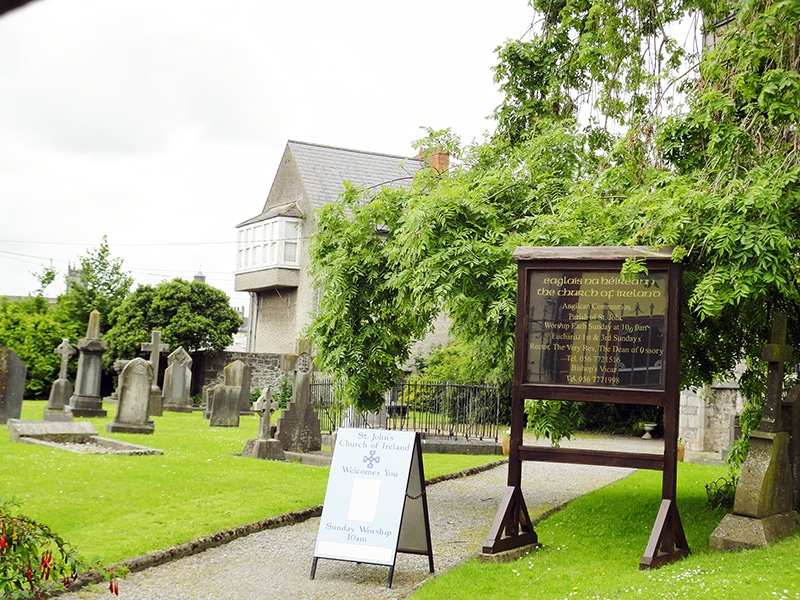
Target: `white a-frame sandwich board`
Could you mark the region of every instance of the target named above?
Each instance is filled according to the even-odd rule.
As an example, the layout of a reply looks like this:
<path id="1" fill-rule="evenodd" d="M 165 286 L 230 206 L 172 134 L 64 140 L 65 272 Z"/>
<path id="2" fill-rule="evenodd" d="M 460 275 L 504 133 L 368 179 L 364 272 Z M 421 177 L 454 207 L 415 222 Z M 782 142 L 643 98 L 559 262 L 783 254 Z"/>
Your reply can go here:
<path id="1" fill-rule="evenodd" d="M 338 430 L 328 483 L 311 570 L 311 580 L 315 577 L 318 559 L 322 558 L 390 566 L 387 586 L 391 588 L 397 552 L 428 555 L 430 573 L 434 570 L 427 502 L 419 434 L 414 432 L 368 429 L 343 428 Z"/>

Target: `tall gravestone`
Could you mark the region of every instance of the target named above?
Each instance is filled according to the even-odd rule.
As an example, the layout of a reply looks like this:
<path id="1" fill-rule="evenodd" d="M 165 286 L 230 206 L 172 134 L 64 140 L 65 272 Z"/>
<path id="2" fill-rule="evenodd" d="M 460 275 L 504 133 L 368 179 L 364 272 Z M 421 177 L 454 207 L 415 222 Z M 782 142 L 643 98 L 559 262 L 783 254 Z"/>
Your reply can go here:
<path id="1" fill-rule="evenodd" d="M 165 372 L 163 390 L 163 410 L 175 412 L 192 412 L 190 393 L 192 375 L 191 368 L 193 360 L 183 347 L 179 347 L 169 355 L 167 359 L 168 365 Z"/>
<path id="2" fill-rule="evenodd" d="M 68 338 L 63 338 L 62 342 L 57 346 L 54 352 L 60 356 L 61 362 L 59 376 L 57 380 L 52 384 L 48 402 L 44 411 L 54 411 L 63 412 L 64 407 L 68 404 L 69 400 L 72 395 L 74 390 L 72 384 L 69 380 L 67 371 L 69 359 L 75 354 L 75 350 L 71 345 Z"/>
<path id="3" fill-rule="evenodd" d="M 151 434 L 154 432 L 154 424 L 149 419 L 148 408 L 150 399 L 151 385 L 153 370 L 149 362 L 141 358 L 136 358 L 129 362 L 123 369 L 120 375 L 118 391 L 119 396 L 117 413 L 113 421 L 105 426 L 108 432 Z"/>
<path id="4" fill-rule="evenodd" d="M 787 315 L 777 312 L 773 317 L 772 341 L 764 347 L 762 358 L 768 362 L 767 389 L 762 419 L 757 430 L 751 431 L 748 455 L 743 465 L 735 495 L 733 513 L 727 514 L 711 536 L 709 546 L 721 550 L 737 550 L 768 545 L 800 526 L 800 516 L 794 509 L 794 482 L 789 450 L 789 434 L 781 429 L 781 405 L 784 371 L 784 363 L 791 361 L 792 349 L 786 343 Z"/>
<path id="5" fill-rule="evenodd" d="M 236 386 L 240 387 L 239 409 L 242 414 L 251 414 L 250 396 L 251 388 L 251 376 L 250 367 L 241 360 L 237 360 L 224 367 L 225 386 Z"/>
<path id="6" fill-rule="evenodd" d="M 220 385 L 215 388 L 213 401 L 210 416 L 210 427 L 239 427 L 240 419 L 240 407 L 241 386 Z"/>
<path id="7" fill-rule="evenodd" d="M 153 378 L 151 382 L 150 400 L 148 409 L 150 416 L 161 416 L 163 413 L 163 399 L 161 390 L 158 384 L 158 380 L 160 360 L 160 353 L 169 351 L 169 346 L 161 343 L 161 333 L 158 329 L 151 332 L 151 342 L 142 342 L 141 351 L 150 351 L 150 361 L 153 371 Z"/>
<path id="8" fill-rule="evenodd" d="M 0 424 L 7 424 L 8 419 L 19 419 L 20 417 L 26 379 L 27 367 L 12 350 L 5 348 L 0 348 Z"/>
<path id="9" fill-rule="evenodd" d="M 107 411 L 103 409 L 101 394 L 102 357 L 107 349 L 107 342 L 100 339 L 100 314 L 97 310 L 93 310 L 90 315 L 85 338 L 79 340 L 77 347 L 79 354 L 79 360 L 74 394 L 70 397 L 69 405 L 65 407 L 65 411 L 69 411 L 76 417 L 107 417 Z"/>
<path id="10" fill-rule="evenodd" d="M 285 451 L 306 453 L 321 450 L 321 429 L 318 416 L 311 400 L 310 388 L 312 360 L 308 353 L 302 353 L 297 358 L 295 370 L 295 376 L 292 401 L 282 414 L 279 420 L 276 436 Z"/>

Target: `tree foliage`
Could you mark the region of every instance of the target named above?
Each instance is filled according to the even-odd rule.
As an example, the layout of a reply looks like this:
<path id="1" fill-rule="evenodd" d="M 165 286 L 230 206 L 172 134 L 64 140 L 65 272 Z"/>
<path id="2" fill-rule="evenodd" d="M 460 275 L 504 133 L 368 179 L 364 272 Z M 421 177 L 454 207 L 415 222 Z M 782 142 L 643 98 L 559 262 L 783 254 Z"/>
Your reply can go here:
<path id="1" fill-rule="evenodd" d="M 26 383 L 26 397 L 41 398 L 46 396 L 52 383 L 58 375 L 61 360 L 54 351 L 64 338 L 69 338 L 73 344 L 77 341 L 79 326 L 50 304 L 42 296 L 33 296 L 14 301 L 0 296 L 0 347 L 6 347 L 14 351 L 25 364 L 27 368 Z"/>
<path id="2" fill-rule="evenodd" d="M 83 325 L 83 333 L 88 323 L 90 313 L 94 310 L 99 311 L 101 316 L 101 331 L 105 331 L 110 323 L 109 319 L 111 313 L 129 293 L 134 281 L 130 273 L 123 269 L 123 259 L 112 257 L 107 240 L 104 235 L 100 246 L 87 252 L 80 260 L 80 267 L 76 277 L 67 277 L 65 293 L 59 297 L 59 307 L 69 318 Z"/>
<path id="3" fill-rule="evenodd" d="M 426 168 L 406 191 L 378 192 L 371 199 L 392 211 L 381 217 L 392 232 L 378 249 L 382 258 L 379 281 L 393 289 L 393 320 L 402 322 L 402 312 L 423 317 L 444 309 L 476 375 L 500 381 L 511 378 L 517 271 L 510 258 L 515 246 L 604 245 L 674 246 L 674 259 L 685 263 L 681 365 L 682 383 L 698 385 L 732 375 L 735 366 L 745 359 L 749 368 L 742 381 L 751 401 L 758 405 L 762 347 L 768 340 L 773 309 L 790 314 L 789 343 L 800 342 L 800 186 L 800 5 L 794 0 L 746 0 L 736 3 L 687 0 L 533 0 L 539 22 L 529 41 L 512 40 L 499 49 L 495 77 L 505 98 L 495 112 L 497 131 L 484 141 L 457 150 L 459 160 L 444 176 Z M 679 45 L 680 22 L 702 9 L 709 24 L 722 15 L 733 15 L 730 24 L 715 32 L 714 48 L 691 52 Z M 348 247 L 359 250 L 359 265 L 371 265 L 362 231 L 352 228 L 358 213 L 329 207 L 326 227 L 360 237 L 348 238 Z M 546 403 L 536 410 L 542 432 L 556 439 L 569 433 L 569 409 Z M 317 252 L 314 257 L 322 285 L 347 273 L 352 260 L 337 252 Z M 362 304 L 381 288 L 348 286 L 322 298 L 321 311 L 333 300 L 343 308 L 357 295 Z M 321 357 L 335 352 L 345 361 L 349 340 L 344 336 L 321 343 L 332 331 L 315 330 Z M 453 137 L 429 130 L 428 144 Z M 392 335 L 391 321 L 381 335 Z M 365 199 L 358 211 L 371 210 Z M 370 348 L 361 343 L 360 357 Z"/>
<path id="4" fill-rule="evenodd" d="M 310 247 L 312 259 L 312 275 L 321 285 L 322 294 L 319 310 L 307 333 L 317 342 L 318 365 L 325 371 L 334 374 L 341 380 L 347 402 L 366 410 L 375 410 L 382 404 L 384 391 L 394 385 L 400 375 L 399 365 L 407 359 L 410 341 L 424 332 L 432 315 L 430 305 L 421 306 L 414 310 L 407 309 L 406 285 L 394 276 L 399 271 L 393 258 L 387 251 L 392 248 L 401 207 L 397 202 L 406 196 L 399 190 L 388 190 L 373 197 L 348 184 L 340 202 L 326 205 L 318 215 L 318 230 Z"/>
<path id="5" fill-rule="evenodd" d="M 161 331 L 163 341 L 174 349 L 181 345 L 188 353 L 203 350 L 213 353 L 219 352 L 232 342 L 232 336 L 243 323 L 238 312 L 230 306 L 228 296 L 222 291 L 203 282 L 185 280 L 177 278 L 169 282 L 163 282 L 154 286 L 146 285 L 140 286 L 122 301 L 109 317 L 113 324 L 104 337 L 109 343 L 108 360 L 132 358 L 140 354 L 142 343 L 150 340 L 153 328 Z"/>

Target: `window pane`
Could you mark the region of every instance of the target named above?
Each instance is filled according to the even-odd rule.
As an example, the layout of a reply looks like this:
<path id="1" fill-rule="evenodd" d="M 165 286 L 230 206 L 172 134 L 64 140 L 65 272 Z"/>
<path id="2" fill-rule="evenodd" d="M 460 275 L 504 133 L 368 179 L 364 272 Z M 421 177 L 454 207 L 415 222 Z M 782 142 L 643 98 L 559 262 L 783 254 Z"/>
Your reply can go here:
<path id="1" fill-rule="evenodd" d="M 284 255 L 283 262 L 288 263 L 296 263 L 297 259 L 297 242 L 285 242 L 284 247 Z"/>

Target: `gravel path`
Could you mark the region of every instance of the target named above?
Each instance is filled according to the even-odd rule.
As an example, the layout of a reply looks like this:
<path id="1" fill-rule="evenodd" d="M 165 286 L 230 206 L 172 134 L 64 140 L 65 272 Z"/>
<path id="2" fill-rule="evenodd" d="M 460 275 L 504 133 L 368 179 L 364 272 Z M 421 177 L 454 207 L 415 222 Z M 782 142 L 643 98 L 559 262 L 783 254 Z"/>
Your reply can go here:
<path id="1" fill-rule="evenodd" d="M 429 574 L 427 556 L 398 554 L 392 588 L 387 588 L 388 567 L 319 559 L 314 581 L 309 578 L 320 518 L 313 518 L 298 524 L 254 533 L 201 553 L 129 575 L 120 582 L 120 597 L 129 600 L 250 600 L 278 597 L 288 599 L 384 599 L 403 598 L 429 578 L 446 571 L 480 552 L 505 490 L 507 467 L 503 465 L 475 475 L 441 482 L 427 487 L 435 573 Z M 583 494 L 613 482 L 631 473 L 631 469 L 543 463 L 523 463 L 523 490 L 531 518 Z M 660 442 L 644 442 L 645 450 L 640 440 L 598 438 L 564 445 L 587 447 L 611 447 L 620 450 L 659 451 Z M 59 596 L 62 600 L 96 600 L 109 598 L 107 587 L 98 585 Z"/>

